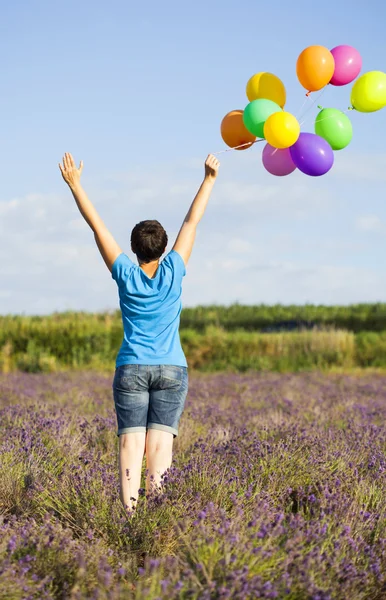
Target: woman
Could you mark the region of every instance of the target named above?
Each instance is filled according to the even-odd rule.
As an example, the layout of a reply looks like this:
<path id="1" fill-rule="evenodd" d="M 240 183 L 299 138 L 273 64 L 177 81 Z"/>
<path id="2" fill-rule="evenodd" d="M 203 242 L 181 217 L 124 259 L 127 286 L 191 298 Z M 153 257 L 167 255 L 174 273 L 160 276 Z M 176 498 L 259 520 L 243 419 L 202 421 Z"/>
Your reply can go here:
<path id="1" fill-rule="evenodd" d="M 173 247 L 160 264 L 160 259 L 165 251 L 168 239 L 165 231 L 158 221 L 142 221 L 134 227 L 131 236 L 132 251 L 137 255 L 138 267 L 122 251 L 108 230 L 81 186 L 80 179 L 83 168 L 83 161 L 77 169 L 71 154 L 66 153 L 59 165 L 63 178 L 69 186 L 82 215 L 93 231 L 96 243 L 105 262 L 118 286 L 124 333 L 124 338 L 117 357 L 113 388 L 113 393 L 118 426 L 119 452 L 120 500 L 130 513 L 135 507 L 141 482 L 141 470 L 143 458 L 146 452 L 147 469 L 146 490 L 148 494 L 153 485 L 160 489 L 163 473 L 171 466 L 173 440 L 178 434 L 178 425 L 184 406 L 188 387 L 187 364 L 181 346 L 178 332 L 181 308 L 181 291 L 182 279 L 194 244 L 196 228 L 204 213 L 219 169 L 219 162 L 213 155 L 209 155 L 205 163 L 205 177 L 188 211 Z"/>

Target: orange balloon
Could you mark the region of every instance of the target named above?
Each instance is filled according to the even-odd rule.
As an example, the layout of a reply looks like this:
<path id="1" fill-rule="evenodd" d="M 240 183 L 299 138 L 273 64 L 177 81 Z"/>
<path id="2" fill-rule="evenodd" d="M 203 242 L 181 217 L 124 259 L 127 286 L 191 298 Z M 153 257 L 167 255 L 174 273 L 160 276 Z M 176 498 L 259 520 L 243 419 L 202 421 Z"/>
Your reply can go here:
<path id="1" fill-rule="evenodd" d="M 243 110 L 234 110 L 227 114 L 222 121 L 221 126 L 221 135 L 224 141 L 229 147 L 238 149 L 239 150 L 244 150 L 250 148 L 257 138 L 247 130 L 243 122 Z M 242 146 L 241 148 L 235 148 L 238 146 Z M 243 146 L 243 144 L 249 144 Z"/>
<path id="2" fill-rule="evenodd" d="M 298 78 L 302 86 L 309 92 L 316 91 L 321 89 L 328 84 L 333 76 L 335 68 L 335 61 L 333 56 L 327 48 L 319 45 L 314 45 L 303 50 L 297 61 L 296 69 Z"/>

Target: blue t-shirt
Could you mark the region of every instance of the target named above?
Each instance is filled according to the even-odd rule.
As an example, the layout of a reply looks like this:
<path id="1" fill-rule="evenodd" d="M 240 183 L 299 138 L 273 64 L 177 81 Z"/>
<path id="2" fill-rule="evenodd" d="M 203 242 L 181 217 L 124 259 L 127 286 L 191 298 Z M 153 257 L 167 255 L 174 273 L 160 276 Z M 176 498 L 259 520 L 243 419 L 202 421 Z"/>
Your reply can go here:
<path id="1" fill-rule="evenodd" d="M 141 268 L 133 263 L 127 255 L 121 253 L 114 262 L 112 266 L 112 278 L 117 282 L 124 330 L 124 338 L 116 360 L 116 367 L 126 364 L 143 364 L 150 365 L 165 364 L 181 366 L 187 366 L 187 362 L 181 346 L 179 335 L 179 328 L 181 307 L 182 280 L 186 272 L 182 257 L 173 249 L 160 264 L 154 278 L 150 278 Z"/>

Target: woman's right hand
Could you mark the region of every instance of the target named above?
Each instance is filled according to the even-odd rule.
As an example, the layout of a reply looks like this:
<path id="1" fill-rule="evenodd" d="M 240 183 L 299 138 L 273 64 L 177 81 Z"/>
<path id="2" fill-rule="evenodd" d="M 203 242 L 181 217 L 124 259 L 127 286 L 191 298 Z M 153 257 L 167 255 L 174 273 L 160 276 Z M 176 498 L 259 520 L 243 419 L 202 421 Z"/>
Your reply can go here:
<path id="1" fill-rule="evenodd" d="M 216 157 L 211 154 L 207 157 L 205 164 L 205 178 L 210 179 L 214 179 L 217 177 L 219 168 L 220 167 L 220 163 Z"/>
<path id="2" fill-rule="evenodd" d="M 59 162 L 59 167 L 62 174 L 63 178 L 72 190 L 80 183 L 80 178 L 83 168 L 83 161 L 81 161 L 78 169 L 76 166 L 73 158 L 70 153 L 65 153 L 63 160 L 63 165 Z"/>

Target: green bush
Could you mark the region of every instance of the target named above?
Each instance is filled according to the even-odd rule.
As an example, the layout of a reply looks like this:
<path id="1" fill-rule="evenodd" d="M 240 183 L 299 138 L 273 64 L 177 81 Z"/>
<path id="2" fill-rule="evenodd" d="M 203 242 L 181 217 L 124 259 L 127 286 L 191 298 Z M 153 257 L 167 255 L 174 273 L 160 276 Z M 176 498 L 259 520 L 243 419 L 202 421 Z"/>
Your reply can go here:
<path id="1" fill-rule="evenodd" d="M 381 367 L 386 366 L 386 331 L 378 333 L 374 332 L 365 332 L 359 333 L 356 337 L 356 363 L 362 367 Z"/>
<path id="2" fill-rule="evenodd" d="M 207 327 L 212 325 L 223 328 L 229 331 L 240 329 L 255 331 L 283 326 L 293 328 L 304 325 L 311 325 L 344 329 L 355 332 L 364 331 L 379 331 L 386 330 L 386 304 L 382 303 L 374 304 L 361 304 L 346 306 L 324 306 L 310 305 L 298 306 L 294 305 L 286 306 L 280 305 L 268 306 L 264 305 L 248 306 L 235 304 L 228 307 L 216 306 L 201 306 L 193 308 L 185 308 L 182 313 L 181 320 L 181 327 L 194 329 L 203 332 Z"/>
<path id="3" fill-rule="evenodd" d="M 196 326 L 187 328 L 181 327 L 181 340 L 191 368 L 204 371 L 232 370 L 236 371 L 259 370 L 294 371 L 309 369 L 326 369 L 334 367 L 350 368 L 355 367 L 386 367 L 386 332 L 362 331 L 356 334 L 348 330 L 340 330 L 330 327 L 266 333 L 248 329 L 247 325 L 252 323 L 252 309 L 260 314 L 262 307 L 234 307 L 226 309 L 221 307 L 213 308 L 186 309 L 185 322 L 195 314 L 197 318 Z M 16 369 L 29 372 L 43 372 L 76 368 L 112 369 L 123 335 L 120 313 L 89 314 L 68 312 L 45 317 L 13 316 L 0 317 L 0 371 L 7 372 Z M 319 311 L 333 311 L 334 307 L 296 307 L 311 319 Z M 267 315 L 276 313 L 277 317 L 287 317 L 291 307 L 263 307 Z M 379 305 L 363 305 L 362 323 L 366 323 L 365 314 L 370 315 L 371 308 Z M 244 314 L 246 328 L 234 328 L 238 318 L 241 322 Z M 346 311 L 349 317 L 349 307 L 336 307 L 336 311 Z M 356 324 L 360 313 L 359 309 L 355 313 Z M 219 321 L 225 321 L 225 326 L 218 327 Z M 204 322 L 208 322 L 203 329 Z"/>

